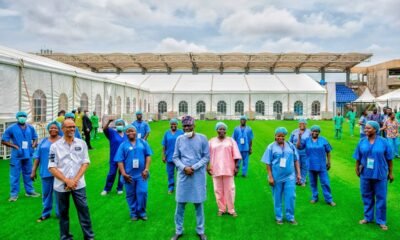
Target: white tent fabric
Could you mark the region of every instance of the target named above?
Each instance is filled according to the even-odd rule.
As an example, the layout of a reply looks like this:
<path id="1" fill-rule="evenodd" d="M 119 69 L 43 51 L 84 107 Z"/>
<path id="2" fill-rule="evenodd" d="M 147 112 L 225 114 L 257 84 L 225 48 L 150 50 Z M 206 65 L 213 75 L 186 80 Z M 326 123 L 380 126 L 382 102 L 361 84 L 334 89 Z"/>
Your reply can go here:
<path id="1" fill-rule="evenodd" d="M 371 93 L 369 89 L 370 88 L 366 88 L 363 93 L 359 96 L 360 97 L 353 102 L 374 102 L 375 100 L 375 98 Z"/>

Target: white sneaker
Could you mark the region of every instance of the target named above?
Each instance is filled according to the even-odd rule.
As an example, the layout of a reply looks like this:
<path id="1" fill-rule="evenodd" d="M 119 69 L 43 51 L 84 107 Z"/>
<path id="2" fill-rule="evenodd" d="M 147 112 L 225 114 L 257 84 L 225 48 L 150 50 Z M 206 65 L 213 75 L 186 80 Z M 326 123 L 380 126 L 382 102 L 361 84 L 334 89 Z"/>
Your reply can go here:
<path id="1" fill-rule="evenodd" d="M 117 191 L 117 193 L 118 195 L 122 195 L 123 193 L 123 191 L 121 190 L 119 191 Z"/>
<path id="2" fill-rule="evenodd" d="M 34 192 L 30 193 L 25 193 L 25 196 L 30 197 L 36 198 L 42 196 L 38 193 Z"/>
<path id="3" fill-rule="evenodd" d="M 17 201 L 18 197 L 19 196 L 13 196 L 8 199 L 9 202 L 13 202 Z"/>
<path id="4" fill-rule="evenodd" d="M 108 194 L 108 192 L 104 190 L 101 192 L 101 196 L 104 196 Z"/>

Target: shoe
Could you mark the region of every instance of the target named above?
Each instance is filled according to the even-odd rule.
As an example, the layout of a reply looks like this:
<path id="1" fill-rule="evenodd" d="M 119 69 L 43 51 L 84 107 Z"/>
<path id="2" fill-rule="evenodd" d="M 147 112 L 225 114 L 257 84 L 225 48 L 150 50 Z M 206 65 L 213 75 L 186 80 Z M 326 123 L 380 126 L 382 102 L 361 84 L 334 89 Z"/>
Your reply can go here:
<path id="1" fill-rule="evenodd" d="M 175 192 L 173 190 L 169 190 L 168 193 L 170 195 L 171 195 Z"/>
<path id="2" fill-rule="evenodd" d="M 292 225 L 298 225 L 298 222 L 295 220 L 293 220 L 288 222 Z"/>
<path id="3" fill-rule="evenodd" d="M 124 192 L 122 190 L 118 190 L 117 193 L 118 195 L 122 195 Z"/>
<path id="4" fill-rule="evenodd" d="M 173 240 L 177 240 L 184 235 L 182 234 L 176 234 L 170 239 Z"/>
<path id="5" fill-rule="evenodd" d="M 131 221 L 137 221 L 138 219 L 138 217 L 133 217 L 132 216 Z"/>
<path id="6" fill-rule="evenodd" d="M 231 213 L 229 215 L 233 217 L 237 217 L 238 216 L 236 212 Z"/>
<path id="7" fill-rule="evenodd" d="M 108 194 L 109 192 L 104 190 L 101 192 L 101 196 L 109 195 Z"/>
<path id="8" fill-rule="evenodd" d="M 204 234 L 198 234 L 200 240 L 207 240 L 207 236 Z"/>
<path id="9" fill-rule="evenodd" d="M 8 199 L 9 202 L 13 202 L 17 201 L 18 197 L 19 196 L 13 196 Z"/>
<path id="10" fill-rule="evenodd" d="M 44 216 L 46 217 L 41 216 L 41 217 L 37 219 L 38 224 L 40 222 L 42 222 L 50 218 L 50 216 Z"/>
<path id="11" fill-rule="evenodd" d="M 243 178 L 247 178 L 247 175 L 242 175 Z"/>
<path id="12" fill-rule="evenodd" d="M 146 221 L 148 220 L 148 217 L 146 216 L 142 216 L 144 217 L 140 217 L 141 220 Z"/>
<path id="13" fill-rule="evenodd" d="M 387 231 L 388 230 L 388 226 L 384 224 L 380 224 L 379 226 L 383 231 Z"/>
<path id="14" fill-rule="evenodd" d="M 328 205 L 333 207 L 337 205 L 336 204 L 335 202 L 331 202 L 329 203 L 328 204 Z"/>
<path id="15" fill-rule="evenodd" d="M 218 210 L 217 216 L 221 217 L 224 213 L 225 212 L 219 211 Z"/>
<path id="16" fill-rule="evenodd" d="M 306 187 L 306 183 L 303 183 L 299 186 L 303 187 Z"/>
<path id="17" fill-rule="evenodd" d="M 283 221 L 281 220 L 276 220 L 276 224 L 281 225 L 283 224 Z"/>
<path id="18" fill-rule="evenodd" d="M 25 193 L 25 196 L 30 197 L 36 198 L 42 196 L 38 193 L 34 192 L 30 193 Z"/>
<path id="19" fill-rule="evenodd" d="M 363 219 L 359 221 L 359 224 L 363 225 L 364 224 L 368 224 L 369 222 L 367 220 Z"/>
<path id="20" fill-rule="evenodd" d="M 310 203 L 313 204 L 317 203 L 319 201 L 317 200 L 310 200 Z"/>

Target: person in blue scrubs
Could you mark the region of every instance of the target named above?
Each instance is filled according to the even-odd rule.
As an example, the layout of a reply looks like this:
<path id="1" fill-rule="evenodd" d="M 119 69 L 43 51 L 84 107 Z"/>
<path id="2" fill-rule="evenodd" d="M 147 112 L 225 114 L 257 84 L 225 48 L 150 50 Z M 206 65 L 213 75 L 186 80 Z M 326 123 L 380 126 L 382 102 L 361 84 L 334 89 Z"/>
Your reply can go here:
<path id="1" fill-rule="evenodd" d="M 115 120 L 115 125 L 116 129 L 110 128 L 109 126 L 113 119 L 110 119 L 103 128 L 103 132 L 108 140 L 109 142 L 109 147 L 110 151 L 109 156 L 109 171 L 107 177 L 105 186 L 101 194 L 103 196 L 107 195 L 111 190 L 115 180 L 118 171 L 119 175 L 117 179 L 117 194 L 123 194 L 123 184 L 121 181 L 121 173 L 118 169 L 118 163 L 114 161 L 115 156 L 119 147 L 121 143 L 127 140 L 127 137 L 124 131 L 125 125 L 125 121 L 121 119 Z"/>
<path id="2" fill-rule="evenodd" d="M 246 127 L 247 117 L 245 116 L 241 116 L 240 119 L 240 126 L 237 126 L 234 130 L 232 137 L 236 142 L 239 148 L 240 154 L 241 152 L 242 159 L 238 161 L 238 169 L 240 169 L 240 165 L 242 164 L 242 177 L 247 177 L 248 173 L 249 159 L 249 157 L 252 153 L 252 143 L 254 136 L 251 127 L 247 126 Z"/>
<path id="3" fill-rule="evenodd" d="M 137 138 L 136 128 L 132 125 L 128 125 L 125 130 L 128 140 L 124 141 L 119 147 L 115 157 L 114 161 L 118 162 L 118 166 L 121 172 L 123 178 L 122 180 L 125 185 L 126 193 L 126 198 L 130 212 L 130 217 L 132 221 L 136 221 L 139 219 L 146 221 L 148 218 L 146 213 L 146 209 L 148 190 L 149 169 L 150 165 L 152 152 L 148 143 L 142 139 Z"/>
<path id="4" fill-rule="evenodd" d="M 272 188 L 274 207 L 276 222 L 279 225 L 283 224 L 282 207 L 282 200 L 284 197 L 285 205 L 286 220 L 293 225 L 297 225 L 294 215 L 295 207 L 295 200 L 296 196 L 295 191 L 296 189 L 295 184 L 301 181 L 301 178 L 298 153 L 295 147 L 292 143 L 285 141 L 285 137 L 287 134 L 286 128 L 282 127 L 278 127 L 275 131 L 275 141 L 268 146 L 263 155 L 261 161 L 266 164 L 268 175 L 268 180 L 269 184 Z"/>
<path id="5" fill-rule="evenodd" d="M 165 132 L 162 142 L 163 148 L 162 162 L 166 163 L 166 169 L 168 177 L 168 194 L 172 194 L 174 191 L 175 185 L 174 176 L 175 168 L 176 168 L 172 158 L 174 152 L 176 140 L 179 136 L 184 134 L 183 130 L 179 129 L 177 129 L 178 124 L 178 120 L 176 119 L 171 119 L 170 122 L 170 129 Z"/>
<path id="6" fill-rule="evenodd" d="M 38 136 L 33 126 L 26 123 L 28 114 L 25 112 L 18 112 L 16 115 L 17 123 L 11 125 L 7 128 L 2 136 L 1 144 L 6 146 L 12 148 L 11 152 L 10 167 L 10 182 L 11 188 L 9 201 L 13 202 L 17 201 L 20 188 L 20 176 L 22 171 L 24 186 L 26 193 L 24 194 L 28 197 L 38 197 L 41 195 L 34 191 L 33 185 L 30 176 L 32 168 L 32 157 L 38 141 Z"/>
<path id="7" fill-rule="evenodd" d="M 361 115 L 358 124 L 359 122 L 360 128 L 360 138 L 362 138 L 366 136 L 364 131 L 365 129 L 365 123 L 366 125 L 368 115 L 366 110 L 364 110 Z"/>
<path id="8" fill-rule="evenodd" d="M 306 128 L 307 123 L 306 119 L 299 119 L 299 128 L 294 130 L 291 134 L 289 141 L 290 142 L 294 145 L 296 146 L 298 154 L 299 154 L 299 162 L 301 174 L 301 179 L 300 183 L 297 184 L 305 187 L 308 170 L 308 157 L 305 151 L 305 141 L 311 136 L 311 132 L 310 130 Z"/>
<path id="9" fill-rule="evenodd" d="M 332 197 L 329 179 L 328 172 L 331 168 L 330 155 L 332 148 L 326 138 L 319 136 L 321 131 L 320 127 L 317 125 L 311 126 L 311 137 L 306 140 L 305 145 L 306 155 L 310 156 L 309 157 L 309 175 L 310 183 L 312 194 L 312 198 L 310 202 L 313 204 L 318 202 L 318 178 L 319 176 L 324 198 L 326 203 L 331 206 L 336 206 L 336 203 L 334 202 Z"/>
<path id="10" fill-rule="evenodd" d="M 42 184 L 42 200 L 43 210 L 41 216 L 37 220 L 37 222 L 41 222 L 49 218 L 51 214 L 52 210 L 53 202 L 53 192 L 54 176 L 49 172 L 48 168 L 50 147 L 52 144 L 60 139 L 59 133 L 61 130 L 61 125 L 56 121 L 52 121 L 47 126 L 47 130 L 49 134 L 49 137 L 46 137 L 41 140 L 33 156 L 34 162 L 31 175 L 31 179 L 34 181 L 36 178 L 36 171 L 39 166 L 39 173 L 41 178 Z M 56 202 L 55 210 L 57 218 L 59 216 L 58 207 Z"/>
<path id="11" fill-rule="evenodd" d="M 375 214 L 375 220 L 382 230 L 388 230 L 386 223 L 386 214 L 387 186 L 388 180 L 392 183 L 394 179 L 393 172 L 393 165 L 392 161 L 393 157 L 393 153 L 390 145 L 385 138 L 379 136 L 380 125 L 374 121 L 367 121 L 365 128 L 366 137 L 361 139 L 358 144 L 353 156 L 356 161 L 356 165 L 355 167 L 356 173 L 360 178 L 360 185 L 361 195 L 364 206 L 364 218 L 358 222 L 361 224 L 366 224 L 374 221 L 374 212 Z"/>
<path id="12" fill-rule="evenodd" d="M 65 117 L 65 121 L 67 119 L 72 119 L 75 123 L 75 114 L 71 112 L 67 112 L 69 113 L 66 113 L 64 117 Z M 82 139 L 78 126 L 77 128 L 76 126 L 75 133 L 74 137 L 80 139 Z M 61 131 L 60 130 L 59 134 L 62 138 L 63 135 L 63 132 Z"/>
<path id="13" fill-rule="evenodd" d="M 138 119 L 131 123 L 137 130 L 137 138 L 140 139 L 147 141 L 149 135 L 151 130 L 150 129 L 149 124 L 145 121 L 142 120 L 143 115 L 142 111 L 138 110 L 137 112 L 136 110 L 136 118 Z"/>

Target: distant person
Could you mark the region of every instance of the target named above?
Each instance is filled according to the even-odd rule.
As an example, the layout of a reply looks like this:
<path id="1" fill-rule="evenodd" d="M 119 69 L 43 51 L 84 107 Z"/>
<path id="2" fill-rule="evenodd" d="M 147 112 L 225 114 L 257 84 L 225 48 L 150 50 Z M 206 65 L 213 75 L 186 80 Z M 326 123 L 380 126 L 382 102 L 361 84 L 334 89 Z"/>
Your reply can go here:
<path id="1" fill-rule="evenodd" d="M 242 176 L 243 177 L 247 177 L 248 173 L 249 163 L 249 157 L 252 153 L 252 144 L 254 136 L 251 127 L 247 126 L 246 127 L 247 117 L 245 116 L 241 116 L 240 119 L 240 126 L 237 126 L 234 130 L 232 137 L 237 143 L 242 157 L 242 158 L 237 162 L 239 171 L 242 164 L 242 170 L 241 168 Z"/>
<path id="2" fill-rule="evenodd" d="M 162 160 L 166 165 L 167 174 L 168 178 L 168 194 L 172 194 L 174 192 L 175 188 L 175 183 L 174 176 L 176 167 L 173 161 L 173 155 L 175 147 L 176 140 L 179 136 L 184 134 L 183 130 L 177 128 L 178 124 L 178 120 L 176 119 L 171 119 L 170 122 L 170 129 L 165 132 L 164 135 L 162 142 L 163 147 L 162 156 Z"/>
<path id="3" fill-rule="evenodd" d="M 37 220 L 37 222 L 41 222 L 46 220 L 50 217 L 53 207 L 53 201 L 56 197 L 52 198 L 55 193 L 53 190 L 54 180 L 54 176 L 48 170 L 50 146 L 62 137 L 58 134 L 61 130 L 61 124 L 56 121 L 52 121 L 47 126 L 47 130 L 49 134 L 49 137 L 46 137 L 41 140 L 35 152 L 34 157 L 34 162 L 32 170 L 31 177 L 33 182 L 36 178 L 36 171 L 39 167 L 39 174 L 41 178 L 42 186 L 42 202 L 43 208 L 41 216 Z M 55 211 L 57 217 L 59 218 L 59 214 L 57 202 L 56 200 Z"/>
<path id="4" fill-rule="evenodd" d="M 28 116 L 26 112 L 17 112 L 16 116 L 17 122 L 9 126 L 5 131 L 2 136 L 1 144 L 11 148 L 10 171 L 10 184 L 11 186 L 10 197 L 7 201 L 13 202 L 17 201 L 20 188 L 20 179 L 21 171 L 27 198 L 28 197 L 39 197 L 41 194 L 36 193 L 33 187 L 33 184 L 30 176 L 32 168 L 32 157 L 38 142 L 38 136 L 33 126 L 27 123 L 26 122 Z"/>
<path id="5" fill-rule="evenodd" d="M 83 118 L 84 114 L 82 108 L 83 107 L 78 107 L 77 111 L 73 114 L 75 114 L 75 123 L 77 128 L 79 129 L 79 133 L 83 132 Z"/>
<path id="6" fill-rule="evenodd" d="M 382 230 L 388 230 L 386 223 L 387 197 L 387 186 L 388 180 L 392 183 L 394 179 L 393 172 L 393 162 L 392 164 L 393 154 L 392 150 L 387 140 L 379 136 L 380 127 L 378 123 L 374 121 L 367 121 L 365 128 L 366 137 L 361 139 L 358 144 L 352 157 L 356 160 L 355 170 L 358 177 L 360 177 L 360 183 L 361 195 L 364 207 L 364 218 L 358 222 L 361 224 L 373 223 L 375 217 L 376 224 L 378 224 Z"/>
<path id="7" fill-rule="evenodd" d="M 276 223 L 279 225 L 283 225 L 282 202 L 284 198 L 284 201 L 286 220 L 293 225 L 297 225 L 298 224 L 294 217 L 296 192 L 295 182 L 300 183 L 301 177 L 298 154 L 294 145 L 289 142 L 285 141 L 285 136 L 288 134 L 286 128 L 282 127 L 278 127 L 275 131 L 275 141 L 268 146 L 263 155 L 261 161 L 266 164 L 268 176 L 268 182 L 272 189 L 274 208 Z"/>
<path id="8" fill-rule="evenodd" d="M 62 124 L 65 118 L 65 114 L 66 114 L 65 110 L 62 110 L 58 112 L 56 120 L 58 122 L 61 124 Z"/>
<path id="9" fill-rule="evenodd" d="M 214 191 L 218 207 L 218 211 L 217 216 L 221 216 L 227 212 L 230 216 L 237 217 L 237 213 L 234 206 L 236 189 L 235 188 L 234 177 L 238 171 L 237 163 L 241 157 L 236 141 L 229 137 L 226 137 L 227 125 L 222 122 L 218 122 L 216 125 L 217 137 L 212 138 L 209 142 L 210 156 L 210 161 L 207 170 L 212 177 L 214 185 Z"/>
<path id="10" fill-rule="evenodd" d="M 173 160 L 177 168 L 177 178 L 176 201 L 177 203 L 175 215 L 175 222 L 176 228 L 175 235 L 170 239 L 174 240 L 178 239 L 183 235 L 184 215 L 185 207 L 187 203 L 193 203 L 195 207 L 196 217 L 196 231 L 200 239 L 201 240 L 206 240 L 205 229 L 204 202 L 206 199 L 206 167 L 210 158 L 208 141 L 205 135 L 194 132 L 195 125 L 194 118 L 190 116 L 185 116 L 182 120 L 183 129 L 185 134 L 177 138 L 175 149 L 173 156 Z"/>
<path id="11" fill-rule="evenodd" d="M 365 130 L 365 125 L 368 120 L 367 119 L 367 115 L 368 115 L 366 110 L 364 110 L 361 115 L 358 124 L 359 122 L 360 128 L 360 138 L 362 138 L 366 136 L 365 133 L 364 128 Z"/>
<path id="12" fill-rule="evenodd" d="M 69 216 L 70 196 L 72 195 L 73 200 L 78 213 L 79 220 L 83 233 L 84 239 L 94 239 L 94 234 L 92 230 L 92 227 L 86 195 L 86 184 L 84 174 L 90 162 L 88 151 L 86 143 L 82 140 L 74 137 L 76 129 L 74 121 L 70 119 L 66 119 L 62 125 L 62 129 L 64 133 L 63 138 L 52 144 L 50 148 L 49 163 L 48 167 L 51 174 L 55 177 L 54 182 L 54 190 L 56 193 L 60 216 L 59 225 L 60 223 L 60 239 L 73 239 L 73 237 L 69 230 Z"/>
<path id="13" fill-rule="evenodd" d="M 98 139 L 97 132 L 98 134 L 99 122 L 99 118 L 96 113 L 96 112 L 95 110 L 90 118 L 91 123 L 92 125 L 91 138 L 94 139 Z"/>
<path id="14" fill-rule="evenodd" d="M 394 157 L 399 157 L 398 148 L 398 134 L 399 124 L 395 118 L 394 113 L 390 112 L 386 121 L 384 122 L 382 130 L 384 130 L 386 133 L 386 139 L 387 139 L 390 146 L 391 146 Z"/>
<path id="15" fill-rule="evenodd" d="M 89 113 L 86 109 L 84 112 L 84 114 L 82 119 L 83 123 L 83 130 L 85 137 L 85 141 L 87 145 L 89 150 L 91 150 L 94 148 L 91 145 L 91 138 L 90 134 L 92 129 L 92 125 L 91 121 L 89 117 Z"/>
<path id="16" fill-rule="evenodd" d="M 344 120 L 343 115 L 342 117 L 340 112 L 337 112 L 337 115 L 333 118 L 335 131 L 335 139 L 341 139 L 342 135 L 342 127 Z"/>
<path id="17" fill-rule="evenodd" d="M 137 110 L 139 111 L 136 111 L 136 119 L 132 124 L 137 130 L 137 138 L 140 139 L 147 141 L 149 135 L 151 131 L 148 123 L 142 119 L 143 117 L 143 113 L 141 110 Z"/>
<path id="18" fill-rule="evenodd" d="M 374 108 L 373 111 L 367 118 L 368 121 L 375 121 L 379 123 L 381 125 L 382 120 L 382 116 L 379 112 L 378 114 L 378 109 L 376 108 Z"/>
<path id="19" fill-rule="evenodd" d="M 350 134 L 350 136 L 354 136 L 354 130 L 355 124 L 356 114 L 353 109 L 353 108 L 352 106 L 348 112 L 347 111 L 346 117 L 349 124 Z"/>

